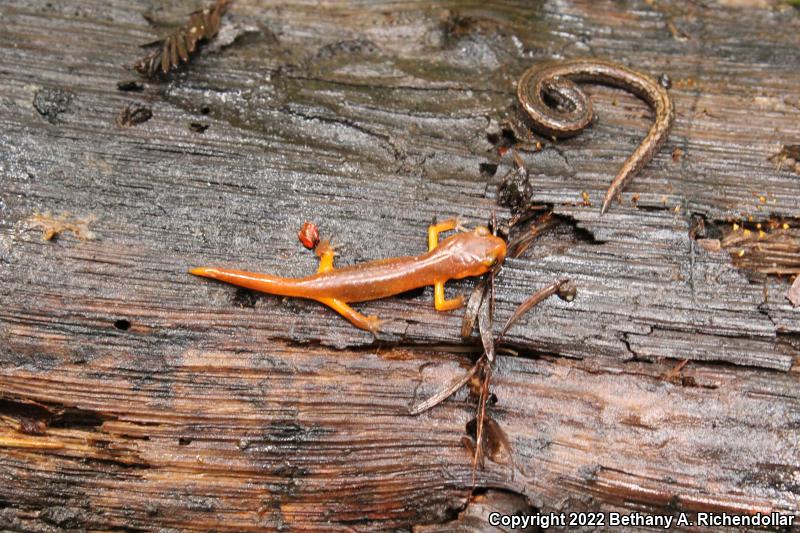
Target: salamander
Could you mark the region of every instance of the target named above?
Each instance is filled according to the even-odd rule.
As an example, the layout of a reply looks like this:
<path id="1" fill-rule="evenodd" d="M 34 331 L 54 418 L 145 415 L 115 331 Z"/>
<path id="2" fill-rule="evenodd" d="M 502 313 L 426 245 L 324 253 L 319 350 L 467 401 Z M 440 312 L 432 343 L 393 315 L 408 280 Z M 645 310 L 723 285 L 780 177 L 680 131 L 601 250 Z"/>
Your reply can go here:
<path id="1" fill-rule="evenodd" d="M 443 286 L 447 280 L 483 275 L 505 258 L 506 244 L 502 239 L 491 234 L 487 227 L 480 226 L 470 231 L 459 232 L 439 242 L 439 233 L 460 228 L 457 219 L 450 219 L 438 224 L 431 225 L 428 230 L 428 252 L 420 255 L 389 258 L 335 269 L 333 265 L 334 251 L 327 241 L 319 244 L 317 251 L 320 261 L 317 273 L 303 278 L 285 278 L 271 275 L 213 267 L 199 267 L 189 270 L 190 274 L 214 279 L 250 289 L 275 295 L 312 299 L 327 305 L 339 313 L 357 327 L 374 333 L 378 332 L 383 321 L 374 316 L 364 316 L 347 304 L 385 298 L 417 288 L 434 285 L 434 308 L 439 311 L 453 310 L 463 305 L 463 296 L 446 300 Z"/>
<path id="2" fill-rule="evenodd" d="M 601 214 L 606 212 L 614 198 L 618 195 L 630 178 L 644 168 L 665 143 L 675 118 L 674 106 L 666 89 L 657 80 L 619 64 L 594 58 L 586 58 L 537 64 L 525 71 L 519 81 L 517 89 L 519 103 L 527 114 L 531 125 L 542 134 L 559 138 L 575 135 L 591 123 L 594 116 L 591 101 L 573 82 L 592 82 L 622 88 L 636 95 L 647 103 L 655 113 L 654 121 L 645 138 L 625 162 L 607 190 L 601 209 Z M 550 100 L 565 109 L 553 109 L 545 96 Z"/>

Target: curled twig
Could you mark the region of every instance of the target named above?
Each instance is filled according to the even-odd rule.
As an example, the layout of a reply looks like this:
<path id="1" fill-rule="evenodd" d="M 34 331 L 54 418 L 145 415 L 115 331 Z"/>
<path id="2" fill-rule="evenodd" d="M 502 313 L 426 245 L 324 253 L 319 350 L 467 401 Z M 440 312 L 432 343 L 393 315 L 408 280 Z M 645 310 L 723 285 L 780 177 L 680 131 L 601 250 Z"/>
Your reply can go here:
<path id="1" fill-rule="evenodd" d="M 514 312 L 509 318 L 503 328 L 497 341 L 498 345 L 502 341 L 505 334 L 512 325 L 523 315 L 533 307 L 552 295 L 561 294 L 561 288 L 570 281 L 567 279 L 563 279 L 554 282 L 534 293 L 527 298 L 516 308 Z M 574 291 L 570 290 L 561 297 L 569 301 L 574 297 Z M 574 290 L 574 286 L 573 286 L 569 288 Z"/>

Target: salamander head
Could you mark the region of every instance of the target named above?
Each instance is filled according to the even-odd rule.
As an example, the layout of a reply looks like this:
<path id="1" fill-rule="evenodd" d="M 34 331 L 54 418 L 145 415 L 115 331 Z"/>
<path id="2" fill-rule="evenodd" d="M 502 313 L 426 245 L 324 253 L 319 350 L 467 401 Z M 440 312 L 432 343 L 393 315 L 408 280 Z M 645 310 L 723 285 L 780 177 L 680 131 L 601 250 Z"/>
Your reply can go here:
<path id="1" fill-rule="evenodd" d="M 442 247 L 446 247 L 450 261 L 451 278 L 459 278 L 483 275 L 505 259 L 506 252 L 506 244 L 501 238 L 494 236 L 486 227 L 480 226 L 471 231 L 457 234 L 447 239 L 442 243 Z"/>

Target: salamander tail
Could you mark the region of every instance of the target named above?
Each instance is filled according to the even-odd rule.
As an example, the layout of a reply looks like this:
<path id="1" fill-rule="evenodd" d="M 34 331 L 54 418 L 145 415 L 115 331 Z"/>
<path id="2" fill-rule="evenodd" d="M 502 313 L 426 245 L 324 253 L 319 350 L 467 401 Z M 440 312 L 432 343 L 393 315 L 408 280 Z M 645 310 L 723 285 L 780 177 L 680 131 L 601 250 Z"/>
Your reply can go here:
<path id="1" fill-rule="evenodd" d="M 263 274 L 229 269 L 210 267 L 196 267 L 189 269 L 188 272 L 193 275 L 210 278 L 238 286 L 271 294 L 286 296 L 304 296 L 298 293 L 296 280 Z"/>

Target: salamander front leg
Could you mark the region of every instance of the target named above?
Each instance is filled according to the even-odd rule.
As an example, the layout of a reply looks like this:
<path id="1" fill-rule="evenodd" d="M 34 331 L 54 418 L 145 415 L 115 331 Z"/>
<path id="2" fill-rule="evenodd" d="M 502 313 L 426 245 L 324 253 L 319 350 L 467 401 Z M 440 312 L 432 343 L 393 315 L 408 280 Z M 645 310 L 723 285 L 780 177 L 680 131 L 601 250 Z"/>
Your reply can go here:
<path id="1" fill-rule="evenodd" d="M 463 305 L 463 299 L 462 295 L 450 300 L 445 300 L 444 282 L 438 282 L 434 284 L 434 306 L 437 311 L 448 311 L 459 308 Z"/>
<path id="2" fill-rule="evenodd" d="M 428 239 L 429 251 L 434 250 L 438 245 L 439 233 L 456 229 L 464 229 L 458 218 L 452 218 L 428 227 Z M 463 306 L 463 297 L 460 296 L 451 300 L 445 300 L 444 282 L 438 282 L 434 284 L 434 306 L 437 311 L 449 311 Z"/>
<path id="3" fill-rule="evenodd" d="M 343 301 L 332 298 L 320 298 L 318 301 L 330 307 L 348 320 L 355 326 L 361 329 L 369 331 L 374 334 L 378 332 L 383 321 L 376 316 L 366 316 L 358 312 Z"/>
<path id="4" fill-rule="evenodd" d="M 429 226 L 428 231 L 428 239 L 429 251 L 431 251 L 438 246 L 438 239 L 439 233 L 456 229 L 464 229 L 458 218 L 452 218 L 440 223 Z"/>

